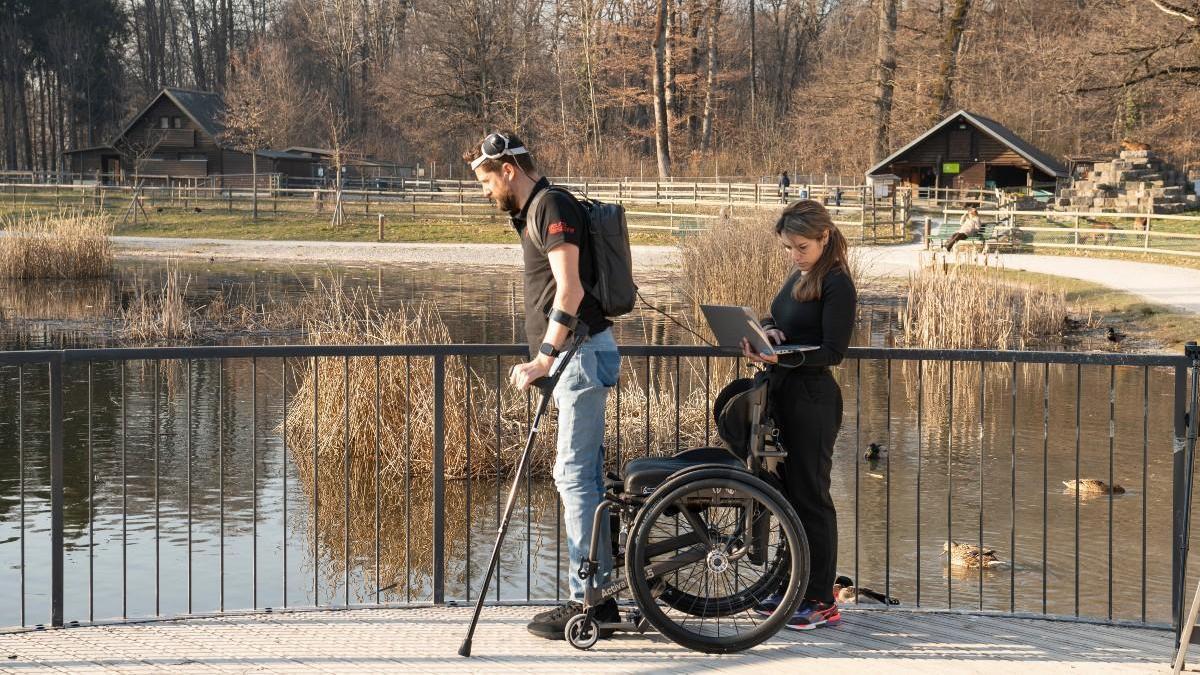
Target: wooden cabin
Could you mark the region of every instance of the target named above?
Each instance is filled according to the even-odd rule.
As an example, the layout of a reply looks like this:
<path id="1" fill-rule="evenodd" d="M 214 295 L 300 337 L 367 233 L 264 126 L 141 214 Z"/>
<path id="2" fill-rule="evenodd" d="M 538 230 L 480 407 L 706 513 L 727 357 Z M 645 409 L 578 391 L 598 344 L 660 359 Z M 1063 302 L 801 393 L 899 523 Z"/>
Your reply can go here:
<path id="1" fill-rule="evenodd" d="M 138 173 L 157 178 L 200 179 L 211 178 L 215 187 L 248 183 L 252 170 L 250 154 L 229 147 L 222 139 L 225 106 L 222 97 L 216 93 L 166 87 L 151 102 L 141 109 L 107 145 L 78 149 L 65 153 L 69 171 L 89 177 L 97 175 L 106 182 L 125 180 L 137 163 Z M 264 150 L 258 153 L 257 172 L 265 178 L 275 174 L 308 178 L 314 175 L 315 159 L 298 153 Z"/>
<path id="2" fill-rule="evenodd" d="M 1053 187 L 1059 179 L 1068 176 L 1066 167 L 1056 159 L 1035 147 L 996 121 L 961 109 L 946 118 L 909 143 L 868 170 L 868 181 L 877 176 L 895 173 L 903 187 L 947 188 L 964 189 Z"/>

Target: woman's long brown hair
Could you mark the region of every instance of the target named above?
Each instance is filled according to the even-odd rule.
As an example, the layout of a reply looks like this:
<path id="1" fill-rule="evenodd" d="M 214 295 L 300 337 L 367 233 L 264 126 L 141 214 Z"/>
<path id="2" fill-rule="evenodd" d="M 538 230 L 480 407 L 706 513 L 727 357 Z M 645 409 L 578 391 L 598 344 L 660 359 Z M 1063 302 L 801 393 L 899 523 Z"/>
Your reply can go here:
<path id="1" fill-rule="evenodd" d="M 797 301 L 806 302 L 820 299 L 824 275 L 839 268 L 849 279 L 848 244 L 844 236 L 833 222 L 829 212 L 822 204 L 813 200 L 800 200 L 786 207 L 776 222 L 775 231 L 777 235 L 787 234 L 817 241 L 827 232 L 828 239 L 821 256 L 808 274 L 803 275 L 793 287 L 793 296 Z"/>

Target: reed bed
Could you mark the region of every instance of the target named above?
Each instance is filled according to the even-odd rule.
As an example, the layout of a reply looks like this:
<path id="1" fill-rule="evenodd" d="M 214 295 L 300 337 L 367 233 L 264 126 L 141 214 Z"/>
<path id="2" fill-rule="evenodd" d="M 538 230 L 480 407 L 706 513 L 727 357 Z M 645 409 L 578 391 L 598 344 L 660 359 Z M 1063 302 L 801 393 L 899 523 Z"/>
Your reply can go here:
<path id="1" fill-rule="evenodd" d="M 794 269 L 773 229 L 778 214 L 764 214 L 752 217 L 732 219 L 680 241 L 681 266 L 680 283 L 682 292 L 692 305 L 690 313 L 693 324 L 701 326 L 705 334 L 709 334 L 700 309 L 700 304 L 718 304 L 746 306 L 765 315 L 783 283 Z M 852 278 L 860 288 L 869 278 L 867 262 L 859 249 L 850 247 L 848 261 Z"/>
<path id="2" fill-rule="evenodd" d="M 0 219 L 0 224 L 6 232 L 0 239 L 0 277 L 14 279 L 90 279 L 110 276 L 113 269 L 113 252 L 110 238 L 114 228 L 112 220 L 108 216 L 73 212 L 55 215 L 39 215 L 31 213 Z"/>
<path id="3" fill-rule="evenodd" d="M 183 278 L 177 265 L 168 262 L 168 271 L 161 287 L 156 289 L 144 282 L 134 284 L 130 302 L 118 311 L 119 333 L 126 339 L 142 342 L 161 340 L 190 340 L 198 334 L 198 328 L 194 313 L 187 305 L 184 296 L 190 279 Z"/>
<path id="4" fill-rule="evenodd" d="M 783 252 L 774 230 L 774 214 L 728 220 L 680 241 L 681 272 L 680 281 L 682 293 L 692 302 L 692 319 L 702 324 L 699 304 L 743 305 L 764 313 L 792 268 L 791 262 Z"/>
<path id="5" fill-rule="evenodd" d="M 298 449 L 294 459 L 302 477 L 335 474 L 349 456 L 353 486 L 372 483 L 361 478 L 373 475 L 376 445 L 382 458 L 386 498 L 392 498 L 407 477 L 432 475 L 434 443 L 434 363 L 430 357 L 379 357 L 355 358 L 317 358 L 293 365 L 295 392 L 289 396 L 287 436 L 289 446 Z M 514 358 L 505 363 L 497 387 L 494 360 L 453 357 L 445 360 L 444 474 L 448 479 L 492 478 L 510 475 L 520 457 L 536 396 L 515 391 L 503 379 Z M 310 322 L 306 331 L 312 344 L 449 344 L 450 332 L 433 304 L 425 302 L 410 303 L 388 311 L 380 311 L 371 293 L 348 293 L 340 286 L 332 286 L 318 296 L 326 298 L 326 306 Z M 660 371 L 648 384 L 627 362 L 622 381 L 619 441 L 615 392 L 605 410 L 610 462 L 614 462 L 618 441 L 624 458 L 675 451 L 676 394 L 673 379 Z M 685 392 L 678 400 L 680 440 L 683 447 L 703 441 L 708 404 L 702 386 Z M 549 477 L 553 462 L 552 440 L 556 437 L 556 417 L 552 405 L 538 436 L 542 440 L 531 466 L 534 476 Z M 340 485 L 330 484 L 328 495 L 343 496 Z M 688 380 L 693 382 L 699 373 L 690 372 Z"/>
<path id="6" fill-rule="evenodd" d="M 931 265 L 910 275 L 905 305 L 900 312 L 901 338 L 905 345 L 936 349 L 1024 349 L 1026 344 L 1061 334 L 1068 312 L 1065 290 L 1045 289 L 1005 279 L 993 268 L 963 265 Z"/>

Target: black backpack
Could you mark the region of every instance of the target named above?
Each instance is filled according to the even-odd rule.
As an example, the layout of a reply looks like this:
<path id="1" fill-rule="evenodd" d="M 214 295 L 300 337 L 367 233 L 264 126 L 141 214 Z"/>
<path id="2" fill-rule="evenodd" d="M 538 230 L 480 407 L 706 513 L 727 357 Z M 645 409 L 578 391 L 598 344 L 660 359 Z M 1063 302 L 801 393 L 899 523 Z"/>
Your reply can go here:
<path id="1" fill-rule="evenodd" d="M 568 190 L 555 186 L 550 186 L 535 195 L 529 210 L 529 222 L 535 225 L 528 228 L 531 239 L 538 249 L 542 248 L 541 232 L 537 225 L 539 208 L 543 198 L 551 189 L 570 196 L 587 221 L 590 234 L 597 278 L 594 286 L 586 289 L 599 303 L 605 317 L 617 317 L 631 312 L 636 304 L 638 287 L 633 279 L 632 262 L 627 223 L 623 206 L 590 199 L 578 199 Z"/>

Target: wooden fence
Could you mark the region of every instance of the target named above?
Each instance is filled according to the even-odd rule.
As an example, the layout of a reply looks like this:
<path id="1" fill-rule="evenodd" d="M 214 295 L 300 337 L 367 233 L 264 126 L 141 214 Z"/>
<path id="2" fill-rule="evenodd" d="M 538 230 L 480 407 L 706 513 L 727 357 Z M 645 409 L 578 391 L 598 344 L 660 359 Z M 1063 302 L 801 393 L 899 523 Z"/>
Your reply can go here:
<path id="1" fill-rule="evenodd" d="M 131 210 L 130 203 L 135 197 L 143 210 L 248 211 L 256 198 L 260 213 L 274 214 L 329 213 L 339 191 L 329 186 L 295 186 L 276 177 L 260 176 L 256 195 L 247 176 L 222 176 L 220 181 L 152 175 L 141 176 L 139 185 L 107 184 L 102 180 L 68 181 L 34 182 L 43 175 L 0 173 L 0 202 L 13 210 L 73 207 L 93 211 Z M 776 185 L 761 183 L 599 180 L 572 181 L 551 179 L 581 196 L 625 205 L 631 228 L 682 233 L 704 228 L 723 219 L 776 212 L 784 205 Z M 482 194 L 476 181 L 412 179 L 360 180 L 341 190 L 343 209 L 349 215 L 377 216 L 498 222 L 503 217 Z M 789 190 L 790 201 L 804 197 L 822 201 L 850 237 L 869 242 L 903 239 L 908 213 L 906 203 L 895 196 L 877 199 L 865 185 L 794 185 Z"/>
<path id="2" fill-rule="evenodd" d="M 979 211 L 981 218 L 989 218 L 1010 237 L 1015 245 L 1035 249 L 1061 249 L 1171 255 L 1200 258 L 1200 214 L 1106 213 L 1075 211 L 1028 211 L 1003 208 L 983 209 Z M 944 208 L 942 212 L 943 221 L 959 218 L 965 211 L 961 209 Z"/>

